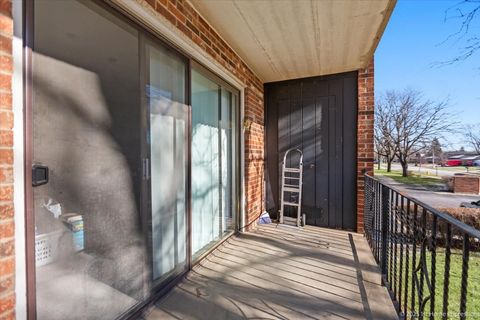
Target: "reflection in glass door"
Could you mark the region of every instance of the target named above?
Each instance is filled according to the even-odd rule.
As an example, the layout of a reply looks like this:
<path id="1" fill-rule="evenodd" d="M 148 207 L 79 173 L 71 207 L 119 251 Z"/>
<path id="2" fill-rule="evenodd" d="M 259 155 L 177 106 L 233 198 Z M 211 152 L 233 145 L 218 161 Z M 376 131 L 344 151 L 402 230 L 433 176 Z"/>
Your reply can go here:
<path id="1" fill-rule="evenodd" d="M 213 81 L 192 69 L 192 192 L 192 252 L 196 253 L 218 240 L 220 235 L 220 221 L 219 217 L 220 209 L 220 183 L 219 176 L 220 164 L 219 141 L 219 86 Z"/>
<path id="2" fill-rule="evenodd" d="M 192 154 L 191 158 L 192 186 L 191 204 L 192 208 L 192 245 L 193 259 L 197 258 L 218 242 L 222 238 L 232 231 L 235 225 L 236 193 L 236 178 L 235 171 L 237 146 L 236 142 L 237 96 L 231 89 L 227 89 L 223 82 L 206 72 L 193 68 L 191 73 L 192 93 Z"/>
<path id="3" fill-rule="evenodd" d="M 235 169 L 236 141 L 237 105 L 237 96 L 233 93 L 225 88 L 221 88 L 220 129 L 221 169 L 221 229 L 221 234 L 226 234 L 233 230 L 235 223 L 234 219 L 235 217 L 234 213 L 236 209 L 236 205 L 235 196 L 237 188 L 235 176 Z"/>
<path id="4" fill-rule="evenodd" d="M 192 252 L 199 255 L 233 230 L 235 223 L 237 184 L 238 92 L 226 86 L 215 77 L 193 70 L 191 79 L 188 58 L 157 44 L 157 40 L 92 1 L 68 1 L 44 0 L 34 2 L 32 69 L 32 133 L 34 176 L 40 175 L 33 191 L 34 220 L 27 227 L 34 229 L 35 256 L 28 257 L 36 267 L 34 280 L 29 285 L 35 292 L 37 319 L 59 320 L 68 319 L 113 319 L 130 312 L 157 290 L 186 270 Z M 191 127 L 188 118 L 192 107 L 194 112 Z M 191 80 L 191 98 L 187 88 Z M 191 217 L 187 212 L 187 207 L 192 209 Z M 188 230 L 190 218 L 193 226 Z M 189 178 L 189 164 L 192 172 Z"/>
<path id="5" fill-rule="evenodd" d="M 92 1 L 33 1 L 34 18 L 32 124 L 33 161 L 39 173 L 48 174 L 48 178 L 37 184 L 33 190 L 34 220 L 35 255 L 33 259 L 36 266 L 34 289 L 36 296 L 36 320 L 54 320 L 115 319 L 145 298 L 146 251 L 142 226 L 139 195 L 141 185 L 140 128 L 139 35 L 137 30 Z"/>
<path id="6" fill-rule="evenodd" d="M 146 89 L 149 117 L 149 131 L 147 135 L 150 156 L 144 164 L 145 169 L 151 173 L 150 182 L 151 230 L 152 270 L 153 281 L 159 282 L 186 269 L 186 253 L 187 249 L 186 232 L 186 168 L 187 122 L 188 108 L 185 104 L 185 84 L 186 66 L 184 61 L 170 51 L 147 43 L 146 47 L 148 79 Z"/>

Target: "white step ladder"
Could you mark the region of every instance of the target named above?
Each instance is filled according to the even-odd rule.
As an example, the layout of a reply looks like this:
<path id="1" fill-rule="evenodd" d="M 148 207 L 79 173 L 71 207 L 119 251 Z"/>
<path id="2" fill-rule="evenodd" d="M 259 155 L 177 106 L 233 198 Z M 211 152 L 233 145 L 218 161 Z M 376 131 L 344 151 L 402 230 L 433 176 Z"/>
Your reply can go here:
<path id="1" fill-rule="evenodd" d="M 302 190 L 303 168 L 303 155 L 302 151 L 298 149 L 293 148 L 288 150 L 287 150 L 284 156 L 282 165 L 281 190 L 281 202 L 279 223 L 291 223 L 295 224 L 300 227 L 301 223 L 301 210 Z M 287 167 L 287 158 L 290 152 L 295 152 L 300 155 L 298 167 Z M 297 207 L 297 218 L 284 217 L 284 206 Z M 298 201 L 296 202 L 285 201 L 285 195 L 286 191 L 292 195 L 297 194 Z"/>

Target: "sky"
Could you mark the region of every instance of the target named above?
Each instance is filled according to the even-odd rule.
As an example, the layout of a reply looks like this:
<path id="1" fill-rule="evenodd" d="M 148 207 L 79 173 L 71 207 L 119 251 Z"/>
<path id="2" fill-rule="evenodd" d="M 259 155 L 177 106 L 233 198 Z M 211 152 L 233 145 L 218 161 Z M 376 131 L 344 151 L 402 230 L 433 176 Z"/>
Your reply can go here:
<path id="1" fill-rule="evenodd" d="M 399 0 L 394 10 L 375 54 L 375 97 L 388 90 L 399 90 L 410 88 L 422 91 L 426 98 L 440 101 L 448 98 L 450 111 L 462 125 L 469 124 L 480 124 L 480 50 L 467 60 L 449 65 L 441 62 L 449 61 L 458 56 L 466 42 L 466 38 L 448 37 L 458 31 L 463 20 L 455 17 L 459 13 L 453 7 L 461 1 L 433 0 Z M 442 142 L 444 150 L 457 149 L 463 146 L 468 150 L 468 146 L 462 134 L 448 135 Z M 480 36 L 480 13 L 472 24 L 468 34 Z"/>

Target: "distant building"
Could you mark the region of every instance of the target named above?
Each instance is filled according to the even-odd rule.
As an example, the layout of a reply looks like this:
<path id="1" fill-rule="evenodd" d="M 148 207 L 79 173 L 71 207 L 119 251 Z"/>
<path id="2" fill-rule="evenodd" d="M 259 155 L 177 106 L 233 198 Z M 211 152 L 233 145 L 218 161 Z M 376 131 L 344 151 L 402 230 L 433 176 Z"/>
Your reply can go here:
<path id="1" fill-rule="evenodd" d="M 446 158 L 445 156 L 446 159 L 443 164 L 446 166 L 480 166 L 480 154 L 478 154 L 474 152 L 468 152 L 458 153 L 454 151 L 452 152 L 445 152 Z"/>

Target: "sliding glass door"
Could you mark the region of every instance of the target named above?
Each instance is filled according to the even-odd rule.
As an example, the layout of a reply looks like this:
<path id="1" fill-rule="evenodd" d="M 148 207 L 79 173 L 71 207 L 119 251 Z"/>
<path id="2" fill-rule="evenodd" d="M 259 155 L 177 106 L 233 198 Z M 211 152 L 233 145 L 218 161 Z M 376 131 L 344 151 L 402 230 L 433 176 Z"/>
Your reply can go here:
<path id="1" fill-rule="evenodd" d="M 35 218 L 36 318 L 40 320 L 115 318 L 146 298 L 148 284 L 145 280 L 149 270 L 140 203 L 142 175 L 141 170 L 141 127 L 139 51 L 139 33 L 136 29 L 92 2 L 82 1 L 34 1 L 33 87 L 32 128 L 34 176 L 33 202 Z"/>
<path id="2" fill-rule="evenodd" d="M 194 259 L 216 244 L 222 237 L 232 231 L 235 224 L 235 207 L 237 202 L 234 196 L 236 189 L 236 177 L 234 173 L 236 154 L 235 126 L 238 109 L 236 105 L 237 97 L 234 90 L 230 89 L 218 79 L 201 68 L 193 68 L 191 73 L 192 107 L 192 156 L 191 161 L 192 175 L 192 250 Z"/>
<path id="3" fill-rule="evenodd" d="M 67 1 L 46 0 L 34 2 L 32 70 L 33 85 L 31 107 L 26 109 L 32 115 L 32 154 L 33 218 L 28 227 L 35 230 L 30 245 L 36 252 L 28 257 L 28 264 L 36 267 L 29 275 L 36 298 L 36 319 L 111 319 L 132 312 L 138 305 L 190 268 L 192 255 L 195 259 L 235 229 L 238 206 L 238 92 L 221 80 L 199 66 L 191 68 L 192 61 L 94 1 Z"/>
<path id="4" fill-rule="evenodd" d="M 150 180 L 148 196 L 149 208 L 151 212 L 151 231 L 152 274 L 154 282 L 159 282 L 186 269 L 187 255 L 186 215 L 187 167 L 187 139 L 188 107 L 186 103 L 186 62 L 176 54 L 167 49 L 147 42 L 145 46 L 147 82 L 145 88 L 147 104 L 149 128 L 146 135 L 148 157 L 144 161 L 145 170 L 150 172 L 146 180 Z"/>

